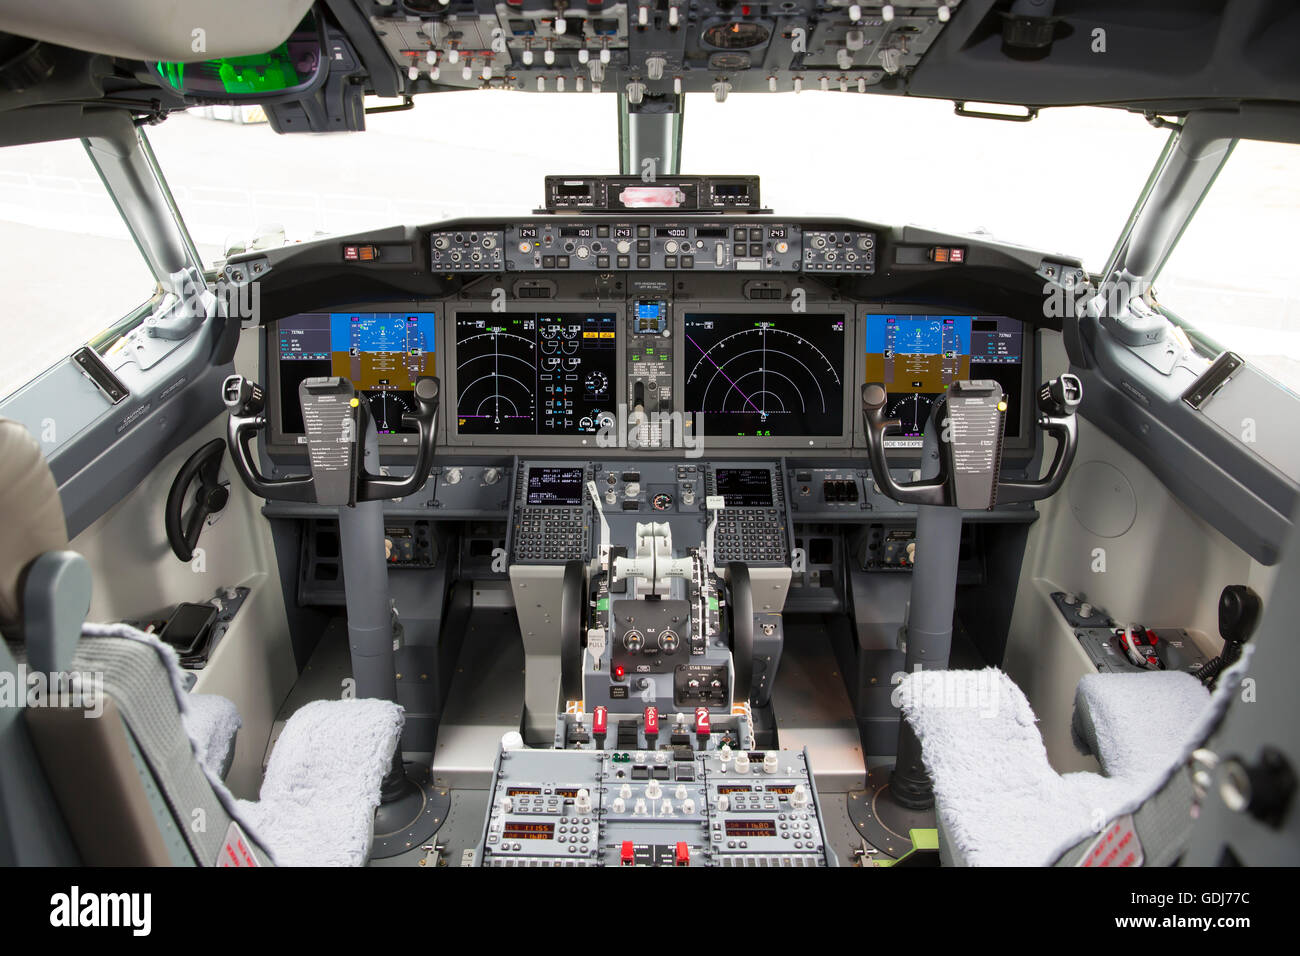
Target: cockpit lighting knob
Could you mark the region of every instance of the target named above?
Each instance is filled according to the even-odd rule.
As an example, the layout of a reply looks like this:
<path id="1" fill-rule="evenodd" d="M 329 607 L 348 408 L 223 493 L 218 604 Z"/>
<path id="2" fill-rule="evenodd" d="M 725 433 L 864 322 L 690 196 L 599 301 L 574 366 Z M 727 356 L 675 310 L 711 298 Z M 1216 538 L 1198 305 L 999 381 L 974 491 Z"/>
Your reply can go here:
<path id="1" fill-rule="evenodd" d="M 635 105 L 639 105 L 643 100 L 646 90 L 646 86 L 642 81 L 634 79 L 627 84 L 626 91 L 627 98 L 630 104 Z"/>
<path id="2" fill-rule="evenodd" d="M 648 78 L 653 81 L 658 81 L 662 79 L 666 65 L 666 59 L 661 56 L 651 56 L 646 59 L 645 65 Z"/>

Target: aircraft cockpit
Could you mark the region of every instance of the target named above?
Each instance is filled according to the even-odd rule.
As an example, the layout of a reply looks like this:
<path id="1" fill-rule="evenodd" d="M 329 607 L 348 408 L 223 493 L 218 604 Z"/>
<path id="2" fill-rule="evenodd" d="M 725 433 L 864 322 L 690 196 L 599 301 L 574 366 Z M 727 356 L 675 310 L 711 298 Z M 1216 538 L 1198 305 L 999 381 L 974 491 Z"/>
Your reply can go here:
<path id="1" fill-rule="evenodd" d="M 1274 676 L 1293 668 L 1300 357 L 1285 224 L 1294 224 L 1298 81 L 1281 49 L 1300 23 L 1283 4 L 1128 5 L 1044 0 L 916 0 L 912 4 L 412 0 L 297 0 L 272 11 L 193 0 L 179 21 L 154 0 L 132 0 L 130 23 L 0 2 L 0 237 L 29 301 L 8 322 L 0 388 L 0 675 L 21 689 L 0 706 L 0 861 L 8 865 L 823 868 L 1297 864 L 1295 707 Z M 92 314 L 42 325 L 29 310 L 54 297 Z M 130 277 L 144 301 L 126 314 L 101 314 Z M 246 229 L 249 210 L 285 221 Z M 69 262 L 83 240 L 103 257 Z"/>

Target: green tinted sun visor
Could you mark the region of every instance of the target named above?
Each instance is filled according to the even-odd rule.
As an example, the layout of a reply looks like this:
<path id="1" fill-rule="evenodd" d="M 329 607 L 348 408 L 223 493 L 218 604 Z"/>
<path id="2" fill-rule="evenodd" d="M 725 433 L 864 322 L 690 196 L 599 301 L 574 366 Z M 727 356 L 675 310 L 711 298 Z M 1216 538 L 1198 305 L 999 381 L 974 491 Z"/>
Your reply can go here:
<path id="1" fill-rule="evenodd" d="M 223 100 L 262 100 L 302 91 L 312 86 L 320 72 L 327 68 L 322 36 L 315 15 L 309 14 L 283 43 L 266 53 L 191 62 L 157 62 L 152 64 L 161 84 L 189 97 Z"/>

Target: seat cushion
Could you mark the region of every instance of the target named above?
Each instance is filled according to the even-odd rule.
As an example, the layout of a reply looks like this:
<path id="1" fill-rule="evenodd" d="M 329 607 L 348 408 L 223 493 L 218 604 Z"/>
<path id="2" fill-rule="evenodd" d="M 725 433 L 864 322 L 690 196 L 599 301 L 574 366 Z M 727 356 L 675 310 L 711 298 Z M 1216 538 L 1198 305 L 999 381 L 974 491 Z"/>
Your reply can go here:
<path id="1" fill-rule="evenodd" d="M 257 802 L 240 801 L 240 807 L 281 866 L 359 866 L 365 863 L 370 852 L 375 811 L 379 805 L 381 782 L 390 768 L 404 720 L 401 706 L 381 699 L 315 701 L 303 706 L 289 719 L 273 749 Z"/>
<path id="2" fill-rule="evenodd" d="M 196 755 L 209 771 L 224 779 L 228 773 L 233 760 L 236 735 L 242 726 L 242 720 L 234 703 L 224 696 L 212 694 L 188 694 L 187 699 L 188 707 L 182 715 L 182 721 L 187 733 L 195 743 Z"/>
<path id="3" fill-rule="evenodd" d="M 1132 792 L 1127 783 L 1093 774 L 1058 774 L 1050 765 L 1034 713 L 1021 690 L 1001 670 L 990 668 L 979 671 L 922 671 L 907 675 L 899 689 L 901 708 L 922 742 L 922 759 L 933 781 L 944 862 L 960 865 L 1046 865 L 1110 818 L 1106 808 L 1119 807 Z"/>
<path id="4" fill-rule="evenodd" d="M 1077 687 L 1072 727 L 1076 743 L 1083 752 L 1095 755 L 1104 773 L 1110 777 L 1141 777 L 1166 766 L 1184 752 L 1203 715 L 1210 706 L 1210 692 L 1191 674 L 1175 671 L 1090 674 L 1081 679 Z"/>

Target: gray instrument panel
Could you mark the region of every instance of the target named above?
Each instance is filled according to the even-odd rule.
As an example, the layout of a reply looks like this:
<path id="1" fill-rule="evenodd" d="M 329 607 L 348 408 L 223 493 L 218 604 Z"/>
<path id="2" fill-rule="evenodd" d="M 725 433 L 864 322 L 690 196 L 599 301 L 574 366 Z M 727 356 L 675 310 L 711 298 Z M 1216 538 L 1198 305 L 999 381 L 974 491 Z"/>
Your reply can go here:
<path id="1" fill-rule="evenodd" d="M 715 561 L 745 560 L 752 566 L 782 566 L 789 562 L 791 539 L 785 504 L 785 481 L 777 461 L 616 461 L 580 459 L 521 459 L 516 475 L 510 549 L 513 560 L 524 563 L 557 563 L 593 557 L 601 525 L 594 511 L 588 483 L 593 481 L 600 496 L 600 511 L 610 529 L 612 545 L 634 543 L 637 523 L 656 522 L 671 526 L 675 555 L 682 556 L 705 542 L 710 514 L 706 507 L 708 496 L 733 487 L 727 480 L 748 478 L 753 484 L 746 505 L 734 494 L 725 508 L 719 509 L 715 543 Z"/>
<path id="2" fill-rule="evenodd" d="M 816 867 L 836 865 L 825 835 L 806 751 L 652 751 L 582 751 L 517 749 L 500 752 L 477 861 L 483 866 L 701 866 Z"/>
<path id="3" fill-rule="evenodd" d="M 877 237 L 874 231 L 851 228 L 805 232 L 798 224 L 758 219 L 650 220 L 590 218 L 580 220 L 548 219 L 507 225 L 503 228 L 488 226 L 435 231 L 430 234 L 431 266 L 434 272 L 544 271 L 548 272 L 669 271 L 724 272 L 795 272 L 802 271 L 874 273 Z"/>

